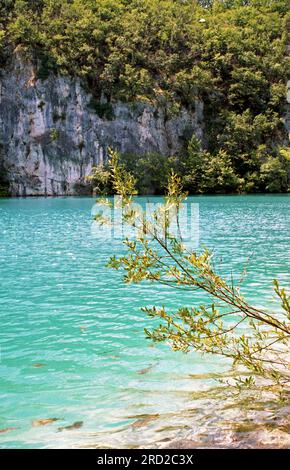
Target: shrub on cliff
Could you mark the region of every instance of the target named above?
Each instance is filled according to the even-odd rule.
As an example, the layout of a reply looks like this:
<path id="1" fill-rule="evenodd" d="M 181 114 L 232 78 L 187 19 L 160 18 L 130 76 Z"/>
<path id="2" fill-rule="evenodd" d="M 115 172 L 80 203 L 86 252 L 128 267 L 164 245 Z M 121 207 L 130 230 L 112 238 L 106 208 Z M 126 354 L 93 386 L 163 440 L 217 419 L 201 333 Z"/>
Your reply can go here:
<path id="1" fill-rule="evenodd" d="M 140 194 L 163 194 L 166 186 L 166 180 L 170 171 L 171 159 L 163 155 L 152 152 L 143 155 L 129 154 L 124 154 L 121 156 L 121 160 L 127 171 L 131 172 L 136 179 L 136 183 L 137 189 Z"/>

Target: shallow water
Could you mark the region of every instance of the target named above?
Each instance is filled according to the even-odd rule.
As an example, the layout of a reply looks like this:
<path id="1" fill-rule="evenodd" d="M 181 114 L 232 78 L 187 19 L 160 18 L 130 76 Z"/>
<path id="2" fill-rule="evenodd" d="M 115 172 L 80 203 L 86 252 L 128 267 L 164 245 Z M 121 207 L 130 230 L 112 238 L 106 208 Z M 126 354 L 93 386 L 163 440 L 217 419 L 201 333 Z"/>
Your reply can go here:
<path id="1" fill-rule="evenodd" d="M 91 231 L 91 209 L 95 200 L 91 198 L 34 198 L 30 199 L 0 199 L 0 292 L 1 338 L 0 387 L 0 447 L 74 447 L 81 446 L 134 447 L 156 445 L 161 446 L 172 439 L 183 438 L 204 416 L 203 433 L 217 418 L 213 405 L 218 396 L 206 391 L 218 385 L 211 373 L 226 373 L 229 365 L 223 360 L 171 352 L 166 346 L 152 346 L 144 337 L 143 329 L 151 323 L 140 311 L 141 306 L 152 304 L 173 307 L 194 302 L 194 297 L 171 291 L 165 287 L 123 285 L 120 273 L 109 270 L 105 267 L 108 257 L 123 250 L 120 240 L 99 240 Z M 213 249 L 223 272 L 227 274 L 241 272 L 246 263 L 248 274 L 243 284 L 243 291 L 251 302 L 276 309 L 271 282 L 274 277 L 280 278 L 282 284 L 289 284 L 289 197 L 285 195 L 260 196 L 206 196 L 191 198 L 192 202 L 199 203 L 200 219 L 200 242 Z M 57 418 L 57 420 L 37 426 L 36 420 Z M 72 429 L 62 429 L 76 422 L 80 423 Z"/>

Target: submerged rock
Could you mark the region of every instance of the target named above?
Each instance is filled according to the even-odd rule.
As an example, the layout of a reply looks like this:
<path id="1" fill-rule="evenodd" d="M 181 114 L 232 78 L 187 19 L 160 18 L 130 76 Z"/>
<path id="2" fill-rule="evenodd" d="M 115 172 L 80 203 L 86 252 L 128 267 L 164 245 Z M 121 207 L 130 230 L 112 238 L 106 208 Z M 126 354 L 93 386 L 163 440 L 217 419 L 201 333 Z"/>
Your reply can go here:
<path id="1" fill-rule="evenodd" d="M 37 427 L 44 426 L 50 424 L 59 420 L 59 418 L 48 418 L 46 419 L 42 419 L 34 420 L 32 421 L 32 425 L 33 427 Z"/>
<path id="2" fill-rule="evenodd" d="M 58 428 L 59 431 L 68 430 L 80 429 L 83 425 L 83 421 L 77 421 L 72 424 L 67 426 L 61 427 Z"/>
<path id="3" fill-rule="evenodd" d="M 181 431 L 168 442 L 160 441 L 157 447 L 162 448 L 275 448 L 290 448 L 290 420 L 288 400 L 283 403 L 271 396 L 271 394 L 264 393 L 256 400 L 250 396 L 234 398 L 226 395 L 220 396 L 220 391 L 217 391 L 216 397 L 209 400 L 200 399 L 199 407 L 196 411 L 196 416 L 192 413 L 186 420 L 190 427 L 185 432 Z"/>
<path id="4" fill-rule="evenodd" d="M 17 429 L 18 428 L 13 427 L 10 427 L 6 428 L 0 429 L 0 434 L 2 434 L 6 433 L 11 432 Z"/>
<path id="5" fill-rule="evenodd" d="M 149 373 L 152 370 L 153 366 L 154 365 L 151 365 L 146 368 L 142 369 L 138 371 L 137 370 L 137 374 L 142 375 Z"/>
<path id="6" fill-rule="evenodd" d="M 132 428 L 138 428 L 147 426 L 150 423 L 154 420 L 158 419 L 160 415 L 158 414 L 155 414 L 151 415 L 147 415 L 138 419 L 132 424 Z"/>

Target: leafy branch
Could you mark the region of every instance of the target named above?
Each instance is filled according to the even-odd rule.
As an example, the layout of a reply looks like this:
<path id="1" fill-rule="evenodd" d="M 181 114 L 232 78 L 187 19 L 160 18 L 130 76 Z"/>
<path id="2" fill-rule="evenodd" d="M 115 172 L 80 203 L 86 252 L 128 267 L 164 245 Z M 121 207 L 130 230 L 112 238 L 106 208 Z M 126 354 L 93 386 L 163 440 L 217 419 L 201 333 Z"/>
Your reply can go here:
<path id="1" fill-rule="evenodd" d="M 286 390 L 290 383 L 289 341 L 290 337 L 290 298 L 277 280 L 273 280 L 275 292 L 280 301 L 281 309 L 274 312 L 260 309 L 248 303 L 242 294 L 239 285 L 236 286 L 219 275 L 213 266 L 213 255 L 208 249 L 193 251 L 184 243 L 180 234 L 173 236 L 171 230 L 173 223 L 177 224 L 181 205 L 186 198 L 179 178 L 173 171 L 170 175 L 166 194 L 163 205 L 158 207 L 150 217 L 144 215 L 135 210 L 132 204 L 133 197 L 137 194 L 134 184 L 134 179 L 119 163 L 118 154 L 110 149 L 110 173 L 114 189 L 120 197 L 123 214 L 123 222 L 138 229 L 136 237 L 133 241 L 128 239 L 124 241 L 128 252 L 122 257 L 111 257 L 109 267 L 123 271 L 125 283 L 148 282 L 167 285 L 174 289 L 185 289 L 192 293 L 192 305 L 180 308 L 175 311 L 169 311 L 162 307 L 145 307 L 141 309 L 150 317 L 159 319 L 161 324 L 151 330 L 145 329 L 146 337 L 154 341 L 169 343 L 173 349 L 187 352 L 194 350 L 203 354 L 213 354 L 223 356 L 231 360 L 234 367 L 242 367 L 254 374 L 247 381 L 239 380 L 239 388 L 244 382 L 247 387 L 254 384 L 254 376 L 260 376 L 276 387 Z M 202 291 L 208 300 L 205 305 L 194 306 L 196 291 Z"/>

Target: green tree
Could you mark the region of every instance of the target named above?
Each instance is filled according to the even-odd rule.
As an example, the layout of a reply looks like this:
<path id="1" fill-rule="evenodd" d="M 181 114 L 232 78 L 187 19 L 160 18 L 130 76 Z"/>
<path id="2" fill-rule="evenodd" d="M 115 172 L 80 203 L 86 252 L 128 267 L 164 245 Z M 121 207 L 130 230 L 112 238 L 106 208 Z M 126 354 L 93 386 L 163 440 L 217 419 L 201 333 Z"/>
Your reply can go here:
<path id="1" fill-rule="evenodd" d="M 96 194 L 105 196 L 103 195 L 111 194 L 112 192 L 112 185 L 110 179 L 110 173 L 108 165 L 99 165 L 95 167 L 94 167 L 92 171 L 92 173 L 88 178 L 87 176 L 87 181 L 91 182 L 93 185 L 93 190 Z"/>
<path id="2" fill-rule="evenodd" d="M 118 154 L 111 151 L 111 175 L 116 193 L 122 197 L 123 222 L 139 229 L 138 235 L 132 240 L 126 240 L 127 253 L 120 257 L 112 257 L 109 264 L 111 268 L 123 270 L 125 283 L 151 282 L 157 285 L 164 284 L 174 289 L 182 289 L 192 292 L 193 300 L 195 291 L 203 291 L 208 299 L 204 305 L 183 306 L 176 311 L 168 310 L 164 307 L 144 307 L 143 311 L 160 322 L 153 330 L 145 330 L 147 337 L 156 342 L 167 342 L 176 350 L 187 352 L 194 350 L 204 354 L 213 354 L 220 355 L 232 360 L 238 378 L 241 365 L 251 372 L 252 376 L 246 380 L 237 378 L 239 385 L 253 386 L 256 378 L 263 378 L 272 389 L 281 395 L 288 392 L 290 383 L 289 358 L 290 323 L 290 298 L 284 289 L 280 287 L 278 281 L 274 280 L 274 290 L 280 303 L 280 310 L 269 312 L 249 304 L 242 294 L 239 285 L 234 283 L 232 277 L 229 281 L 219 275 L 213 266 L 212 255 L 208 250 L 193 251 L 185 245 L 180 236 L 172 235 L 171 229 L 173 220 L 178 219 L 179 209 L 187 194 L 183 193 L 180 178 L 173 172 L 170 177 L 163 207 L 159 207 L 153 216 L 147 218 L 136 211 L 131 203 L 135 191 L 132 177 L 119 164 Z"/>
<path id="3" fill-rule="evenodd" d="M 166 184 L 166 180 L 170 172 L 170 166 L 171 160 L 167 157 L 158 153 L 151 152 L 143 155 L 129 154 L 123 154 L 120 159 L 127 171 L 133 174 L 136 180 L 136 186 L 139 193 L 144 194 L 163 194 Z"/>
<path id="4" fill-rule="evenodd" d="M 288 178 L 290 167 L 289 149 L 285 150 L 281 150 L 279 156 L 268 156 L 266 160 L 262 164 L 260 169 L 261 179 L 264 185 L 266 190 L 270 192 L 280 192 L 287 191 L 288 187 Z"/>

